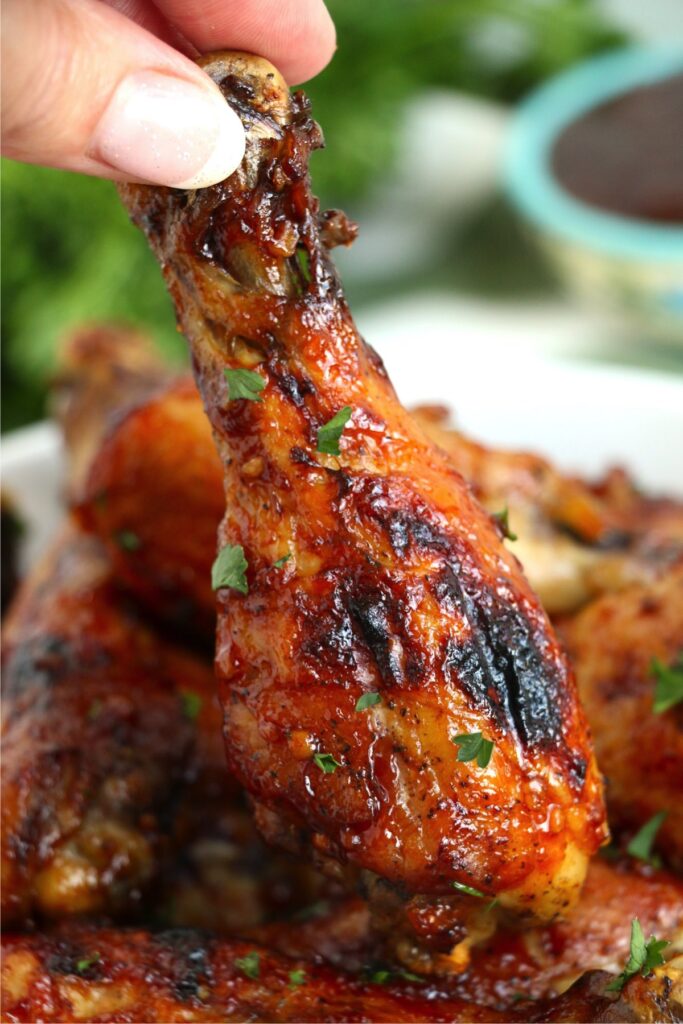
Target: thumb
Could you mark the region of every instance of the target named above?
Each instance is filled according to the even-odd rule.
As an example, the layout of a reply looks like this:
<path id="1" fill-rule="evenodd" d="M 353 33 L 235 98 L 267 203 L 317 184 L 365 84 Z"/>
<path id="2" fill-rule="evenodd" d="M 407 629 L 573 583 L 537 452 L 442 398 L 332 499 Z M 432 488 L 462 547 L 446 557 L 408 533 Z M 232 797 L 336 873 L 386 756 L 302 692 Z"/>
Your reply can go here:
<path id="1" fill-rule="evenodd" d="M 217 87 L 192 61 L 99 0 L 5 0 L 3 7 L 2 60 L 2 154 L 18 160 L 68 169 L 118 180 L 134 180 L 185 188 L 206 187 L 229 175 L 238 166 L 244 151 L 244 133 L 238 117 L 225 102 Z"/>

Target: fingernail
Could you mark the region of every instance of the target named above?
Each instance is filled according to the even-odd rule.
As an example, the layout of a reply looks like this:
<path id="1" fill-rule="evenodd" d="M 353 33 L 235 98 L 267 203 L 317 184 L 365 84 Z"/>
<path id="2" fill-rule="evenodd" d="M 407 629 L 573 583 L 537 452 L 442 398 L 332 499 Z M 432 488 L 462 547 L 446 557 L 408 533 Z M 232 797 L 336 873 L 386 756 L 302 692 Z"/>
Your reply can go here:
<path id="1" fill-rule="evenodd" d="M 135 178 L 176 188 L 199 188 L 214 184 L 231 174 L 238 166 L 244 153 L 244 130 L 238 117 L 217 91 L 180 78 L 154 71 L 139 71 L 129 75 L 120 82 L 94 133 L 90 155 Z"/>

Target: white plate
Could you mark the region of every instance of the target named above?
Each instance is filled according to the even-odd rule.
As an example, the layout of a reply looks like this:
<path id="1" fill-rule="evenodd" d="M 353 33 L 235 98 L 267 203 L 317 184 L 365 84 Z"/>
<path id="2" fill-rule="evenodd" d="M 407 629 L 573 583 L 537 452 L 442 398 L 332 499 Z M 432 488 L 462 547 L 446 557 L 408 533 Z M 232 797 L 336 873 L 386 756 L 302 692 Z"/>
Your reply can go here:
<path id="1" fill-rule="evenodd" d="M 456 328 L 419 332 L 419 319 L 378 323 L 365 322 L 367 334 L 382 354 L 399 393 L 406 405 L 435 401 L 451 406 L 457 413 L 457 423 L 473 437 L 496 445 L 531 449 L 547 455 L 568 470 L 595 476 L 616 463 L 627 467 L 645 490 L 683 495 L 683 383 L 680 379 L 650 372 L 528 359 L 512 343 L 493 354 L 490 346 L 478 345 L 476 336 L 460 337 Z M 63 515 L 61 490 L 64 468 L 59 433 L 52 424 L 42 423 L 6 436 L 3 443 L 3 487 L 13 495 L 29 529 L 23 563 L 29 564 L 44 547 Z"/>

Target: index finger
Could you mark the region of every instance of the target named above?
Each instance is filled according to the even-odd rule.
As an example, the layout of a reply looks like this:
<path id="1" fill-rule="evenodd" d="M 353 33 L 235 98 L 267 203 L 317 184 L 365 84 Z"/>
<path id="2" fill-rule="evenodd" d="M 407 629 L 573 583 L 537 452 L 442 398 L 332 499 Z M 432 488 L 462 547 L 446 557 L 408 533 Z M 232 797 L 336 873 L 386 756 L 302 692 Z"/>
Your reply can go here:
<path id="1" fill-rule="evenodd" d="M 241 49 L 266 57 L 277 67 L 290 84 L 304 81 L 314 76 L 330 61 L 335 48 L 335 28 L 323 0 L 153 0 L 159 11 L 190 42 L 201 52 L 224 48 Z"/>

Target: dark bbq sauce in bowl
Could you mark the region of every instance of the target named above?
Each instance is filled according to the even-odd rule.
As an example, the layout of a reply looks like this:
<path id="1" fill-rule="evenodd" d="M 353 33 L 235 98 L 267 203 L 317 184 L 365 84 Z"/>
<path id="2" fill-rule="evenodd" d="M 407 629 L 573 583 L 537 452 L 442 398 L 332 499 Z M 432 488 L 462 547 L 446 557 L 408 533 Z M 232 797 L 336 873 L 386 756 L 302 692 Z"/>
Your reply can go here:
<path id="1" fill-rule="evenodd" d="M 560 185 L 579 200 L 605 210 L 643 220 L 683 225 L 683 73 L 656 83 L 627 91 L 592 109 L 569 124 L 561 133 L 554 144 L 551 156 L 552 171 Z"/>

